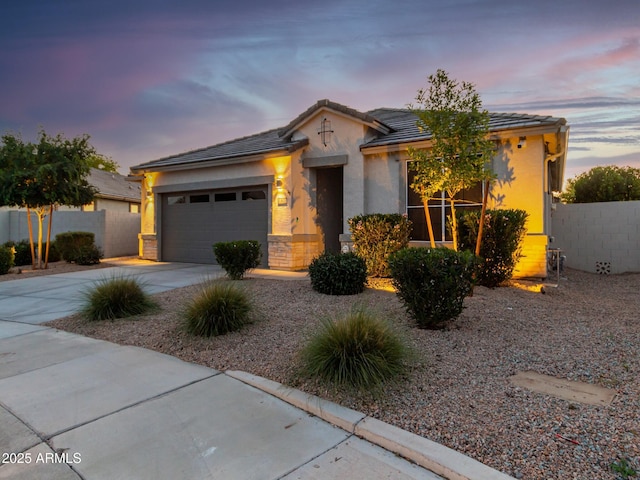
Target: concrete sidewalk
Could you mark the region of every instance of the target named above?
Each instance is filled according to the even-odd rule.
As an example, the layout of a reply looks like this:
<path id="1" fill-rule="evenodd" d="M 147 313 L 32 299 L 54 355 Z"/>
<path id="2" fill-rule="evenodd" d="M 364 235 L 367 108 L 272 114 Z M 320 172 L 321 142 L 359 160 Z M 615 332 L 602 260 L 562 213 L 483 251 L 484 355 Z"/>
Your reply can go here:
<path id="1" fill-rule="evenodd" d="M 0 282 L 0 452 L 1 456 L 0 479 L 191 479 L 398 478 L 506 479 L 511 478 L 452 450 L 359 413 L 243 372 L 222 372 L 181 361 L 173 357 L 137 347 L 122 346 L 44 327 L 39 323 L 73 313 L 78 307 L 69 301 L 92 282 L 113 274 L 137 275 L 152 293 L 192 284 L 221 273 L 211 266 L 183 264 L 155 264 L 151 265 L 122 265 L 112 268 Z M 269 270 L 252 275 L 274 275 Z"/>

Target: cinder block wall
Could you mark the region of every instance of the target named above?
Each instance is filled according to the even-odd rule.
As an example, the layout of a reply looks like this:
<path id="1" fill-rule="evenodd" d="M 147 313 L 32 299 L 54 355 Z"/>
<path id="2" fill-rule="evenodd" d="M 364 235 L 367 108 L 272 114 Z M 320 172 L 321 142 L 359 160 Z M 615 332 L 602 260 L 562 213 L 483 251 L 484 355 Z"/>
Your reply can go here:
<path id="1" fill-rule="evenodd" d="M 0 207 L 0 245 L 10 240 L 9 235 L 9 210 L 5 210 Z"/>
<path id="2" fill-rule="evenodd" d="M 562 249 L 566 257 L 565 266 L 594 273 L 611 273 L 640 272 L 640 200 L 629 202 L 617 202 L 574 204 L 557 204 L 552 216 L 552 229 L 554 240 L 549 246 Z"/>
<path id="3" fill-rule="evenodd" d="M 138 237 L 141 222 L 139 213 L 135 213 L 105 210 L 105 217 L 104 241 L 103 248 L 105 253 L 105 257 L 130 256 L 138 254 Z"/>
<path id="4" fill-rule="evenodd" d="M 96 245 L 102 249 L 105 257 L 137 255 L 138 251 L 138 242 L 137 235 L 140 230 L 140 214 L 124 212 L 113 212 L 102 210 L 93 212 L 69 211 L 57 211 L 53 214 L 51 238 L 54 239 L 56 234 L 71 231 L 85 231 L 94 233 Z M 13 210 L 8 212 L 9 216 L 7 240 L 18 241 L 29 238 L 27 216 L 25 210 Z M 38 226 L 36 216 L 32 214 L 32 223 L 34 238 L 37 238 Z M 45 238 L 49 220 L 48 216 L 43 223 L 43 239 Z"/>

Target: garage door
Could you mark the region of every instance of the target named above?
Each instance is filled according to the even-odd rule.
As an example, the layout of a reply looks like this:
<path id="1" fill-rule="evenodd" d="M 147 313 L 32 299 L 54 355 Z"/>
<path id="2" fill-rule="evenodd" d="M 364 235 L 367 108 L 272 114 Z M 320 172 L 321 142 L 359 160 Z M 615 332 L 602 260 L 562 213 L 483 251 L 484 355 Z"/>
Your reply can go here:
<path id="1" fill-rule="evenodd" d="M 262 266 L 267 266 L 267 243 L 268 221 L 267 185 L 231 189 L 167 193 L 162 195 L 162 221 L 161 225 L 162 235 L 161 244 L 163 261 L 203 263 L 215 263 L 212 245 L 217 242 L 239 240 L 258 240 L 262 248 Z"/>

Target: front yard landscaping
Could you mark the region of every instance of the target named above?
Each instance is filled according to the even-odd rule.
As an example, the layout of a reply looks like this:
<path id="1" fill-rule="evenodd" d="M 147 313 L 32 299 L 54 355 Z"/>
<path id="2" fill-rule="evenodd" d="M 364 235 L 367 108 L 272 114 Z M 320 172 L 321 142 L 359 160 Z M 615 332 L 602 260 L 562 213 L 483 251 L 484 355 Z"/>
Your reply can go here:
<path id="1" fill-rule="evenodd" d="M 248 371 L 333 401 L 458 450 L 490 466 L 518 478 L 561 478 L 616 479 L 615 466 L 625 465 L 640 470 L 640 274 L 602 276 L 569 270 L 558 288 L 548 287 L 541 294 L 540 285 L 515 281 L 508 287 L 489 289 L 476 286 L 473 296 L 464 299 L 465 311 L 444 330 L 424 330 L 415 328 L 394 291 L 369 288 L 359 295 L 331 296 L 314 292 L 308 280 L 273 280 L 250 277 L 240 282 L 256 305 L 254 321 L 239 331 L 209 338 L 190 335 L 183 329 L 181 313 L 201 287 L 193 286 L 155 295 L 160 312 L 112 321 L 87 322 L 79 314 L 52 322 L 49 326 L 122 344 L 145 347 L 223 371 L 228 369 Z M 403 376 L 372 394 L 333 388 L 299 375 L 300 351 L 324 319 L 350 311 L 354 305 L 363 305 L 399 327 L 414 353 Z M 614 389 L 617 393 L 610 405 L 591 405 L 569 401 L 514 385 L 508 378 L 525 370 Z M 374 285 L 381 288 L 388 282 L 377 280 Z"/>

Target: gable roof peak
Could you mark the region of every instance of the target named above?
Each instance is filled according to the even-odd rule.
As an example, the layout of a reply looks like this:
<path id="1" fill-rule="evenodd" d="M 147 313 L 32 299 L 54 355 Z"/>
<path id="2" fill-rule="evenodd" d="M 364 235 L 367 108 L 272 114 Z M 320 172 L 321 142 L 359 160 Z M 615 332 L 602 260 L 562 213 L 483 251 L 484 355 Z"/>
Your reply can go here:
<path id="1" fill-rule="evenodd" d="M 352 108 L 332 101 L 328 99 L 323 99 L 318 101 L 284 127 L 277 133 L 281 137 L 285 137 L 290 135 L 295 131 L 297 127 L 319 111 L 323 109 L 328 109 L 356 119 L 385 134 L 395 131 L 391 127 L 385 124 L 373 116 L 359 111 Z"/>

